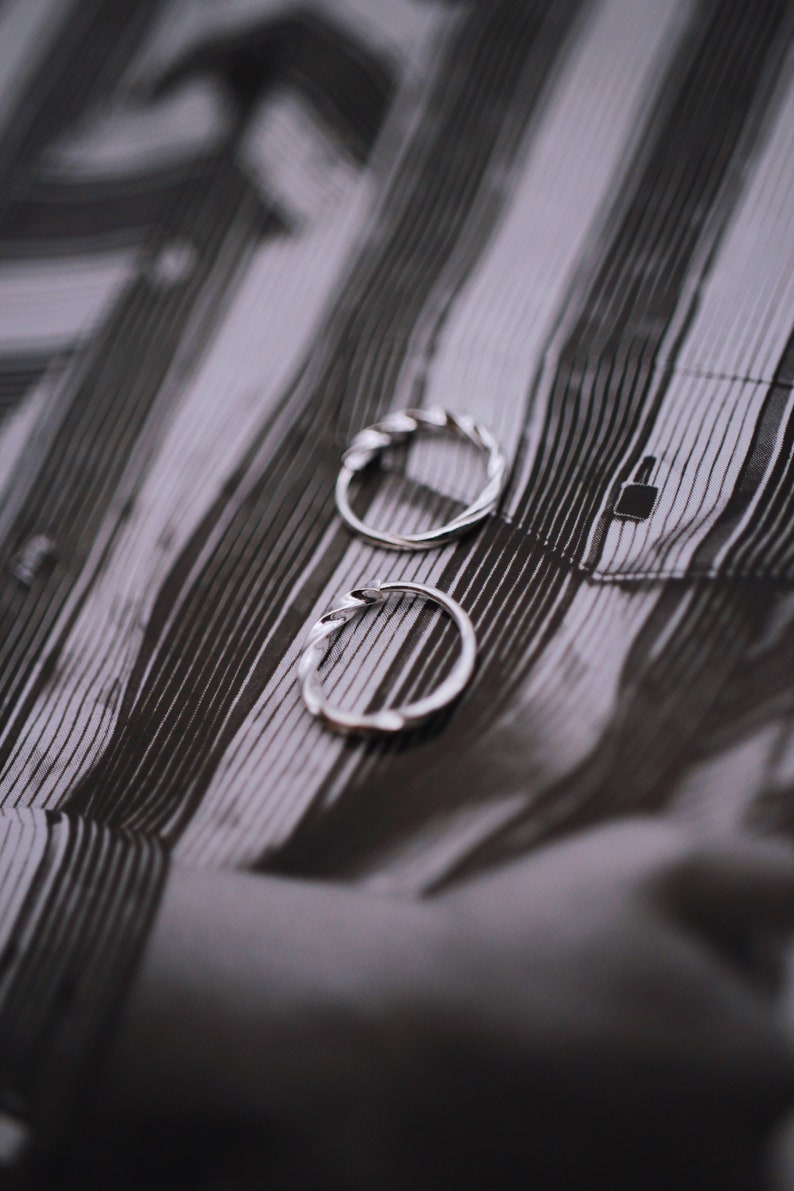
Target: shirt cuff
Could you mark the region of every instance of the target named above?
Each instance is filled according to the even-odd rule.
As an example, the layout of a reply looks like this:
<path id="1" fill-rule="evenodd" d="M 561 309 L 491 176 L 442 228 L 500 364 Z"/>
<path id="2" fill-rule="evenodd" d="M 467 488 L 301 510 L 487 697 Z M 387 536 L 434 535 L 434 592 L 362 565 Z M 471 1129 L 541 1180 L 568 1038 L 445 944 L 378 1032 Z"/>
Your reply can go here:
<path id="1" fill-rule="evenodd" d="M 116 1015 L 155 916 L 168 867 L 164 844 L 133 832 L 106 827 L 79 817 L 31 809 L 0 812 L 0 1184 L 3 1171 L 50 1147 L 68 1127 Z"/>

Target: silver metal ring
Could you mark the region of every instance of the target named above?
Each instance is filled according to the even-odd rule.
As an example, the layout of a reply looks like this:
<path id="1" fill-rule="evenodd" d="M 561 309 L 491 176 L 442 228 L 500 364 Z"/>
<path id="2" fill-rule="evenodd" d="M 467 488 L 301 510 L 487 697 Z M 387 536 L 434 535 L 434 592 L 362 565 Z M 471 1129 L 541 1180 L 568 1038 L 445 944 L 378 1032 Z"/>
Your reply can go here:
<path id="1" fill-rule="evenodd" d="M 344 453 L 342 467 L 337 478 L 335 492 L 337 508 L 344 521 L 358 535 L 373 544 L 396 550 L 427 549 L 441 545 L 455 538 L 483 520 L 497 508 L 507 480 L 507 461 L 498 444 L 488 430 L 468 416 L 439 408 L 431 408 L 426 410 L 412 409 L 397 412 L 364 429 L 355 436 Z M 434 432 L 450 431 L 467 440 L 486 454 L 486 484 L 476 500 L 451 521 L 440 527 L 416 534 L 392 533 L 367 526 L 352 510 L 349 500 L 350 485 L 353 478 L 371 464 L 387 448 L 405 440 L 419 429 Z"/>
<path id="2" fill-rule="evenodd" d="M 355 589 L 343 596 L 339 605 L 322 616 L 309 631 L 299 664 L 298 675 L 302 685 L 302 694 L 309 711 L 334 730 L 345 733 L 393 733 L 421 724 L 460 695 L 471 678 L 476 663 L 477 647 L 475 632 L 469 617 L 456 601 L 438 589 L 413 582 L 377 582 L 373 585 Z M 329 704 L 319 678 L 319 668 L 326 655 L 331 639 L 350 620 L 372 606 L 382 605 L 393 592 L 416 595 L 434 602 L 452 618 L 459 631 L 461 639 L 461 653 L 450 674 L 432 693 L 399 709 L 386 709 L 367 714 L 335 709 Z"/>

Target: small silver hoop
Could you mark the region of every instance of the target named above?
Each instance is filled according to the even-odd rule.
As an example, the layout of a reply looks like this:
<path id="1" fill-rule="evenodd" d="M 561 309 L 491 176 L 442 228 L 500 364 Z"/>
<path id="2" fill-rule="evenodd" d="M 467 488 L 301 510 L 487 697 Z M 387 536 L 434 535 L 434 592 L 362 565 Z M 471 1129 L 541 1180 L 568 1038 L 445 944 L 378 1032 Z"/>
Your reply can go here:
<path id="1" fill-rule="evenodd" d="M 476 663 L 477 647 L 475 632 L 469 617 L 455 600 L 435 588 L 412 582 L 377 582 L 373 585 L 352 590 L 342 597 L 339 605 L 322 616 L 309 631 L 298 668 L 303 698 L 310 712 L 332 729 L 344 733 L 393 733 L 421 724 L 460 695 L 470 680 Z M 350 620 L 370 607 L 383 604 L 392 592 L 405 593 L 422 597 L 435 603 L 451 617 L 459 631 L 461 639 L 461 653 L 450 674 L 432 693 L 399 709 L 386 709 L 367 714 L 343 711 L 330 706 L 322 687 L 318 672 L 332 638 Z"/>
<path id="2" fill-rule="evenodd" d="M 342 466 L 336 481 L 335 495 L 338 511 L 350 529 L 369 542 L 389 549 L 400 550 L 428 549 L 447 543 L 483 520 L 496 509 L 505 487 L 507 476 L 507 463 L 501 448 L 488 430 L 468 416 L 437 407 L 425 410 L 411 409 L 397 412 L 362 430 L 353 439 L 344 453 Z M 416 534 L 391 533 L 367 526 L 352 510 L 349 500 L 349 490 L 352 479 L 371 464 L 387 448 L 403 441 L 420 429 L 434 432 L 451 431 L 486 453 L 486 484 L 476 500 L 451 521 L 440 527 Z"/>

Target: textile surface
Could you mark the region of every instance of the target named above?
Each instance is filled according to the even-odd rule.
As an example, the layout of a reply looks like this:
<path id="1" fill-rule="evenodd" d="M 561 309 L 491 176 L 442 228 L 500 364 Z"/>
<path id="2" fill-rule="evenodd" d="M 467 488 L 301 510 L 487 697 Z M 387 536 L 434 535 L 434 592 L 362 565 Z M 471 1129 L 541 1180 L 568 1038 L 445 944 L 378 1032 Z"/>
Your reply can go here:
<path id="1" fill-rule="evenodd" d="M 794 459 L 794 83 L 791 4 L 737 0 L 499 0 L 456 4 L 415 0 L 138 0 L 3 0 L 0 24 L 0 1149 L 10 1162 L 38 1131 L 57 1130 L 65 1099 L 101 1046 L 149 929 L 170 856 L 184 863 L 358 882 L 400 896 L 422 896 L 564 833 L 627 813 L 666 813 L 716 832 L 794 830 Z M 305 711 L 295 675 L 305 631 L 346 590 L 377 578 L 425 582 L 448 591 L 472 616 L 481 649 L 477 673 L 461 700 L 425 729 L 388 742 L 334 736 Z M 510 458 L 510 482 L 498 514 L 452 545 L 420 553 L 387 553 L 351 537 L 335 511 L 333 492 L 342 450 L 353 434 L 390 410 L 420 406 L 466 411 L 490 427 Z M 456 637 L 444 619 L 407 602 L 389 606 L 341 638 L 322 674 L 345 706 L 404 702 L 436 685 L 453 663 Z M 480 489 L 481 462 L 463 447 L 422 438 L 367 477 L 356 499 L 373 523 L 409 531 L 442 522 Z"/>

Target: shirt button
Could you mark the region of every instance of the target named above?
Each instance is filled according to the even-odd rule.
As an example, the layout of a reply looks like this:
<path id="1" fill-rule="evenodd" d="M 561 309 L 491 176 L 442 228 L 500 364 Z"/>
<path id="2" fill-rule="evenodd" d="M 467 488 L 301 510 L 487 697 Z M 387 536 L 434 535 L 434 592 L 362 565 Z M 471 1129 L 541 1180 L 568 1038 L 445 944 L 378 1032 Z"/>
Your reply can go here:
<path id="1" fill-rule="evenodd" d="M 149 276 L 155 285 L 167 288 L 183 283 L 194 273 L 198 263 L 198 254 L 196 248 L 189 241 L 172 241 L 164 246 L 153 261 L 149 269 Z"/>
<path id="2" fill-rule="evenodd" d="M 57 551 L 55 543 L 49 536 L 42 534 L 37 534 L 28 539 L 10 561 L 9 569 L 14 578 L 27 587 L 31 586 L 37 577 L 47 565 L 55 562 L 57 558 Z"/>

